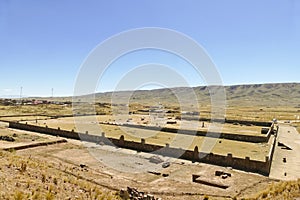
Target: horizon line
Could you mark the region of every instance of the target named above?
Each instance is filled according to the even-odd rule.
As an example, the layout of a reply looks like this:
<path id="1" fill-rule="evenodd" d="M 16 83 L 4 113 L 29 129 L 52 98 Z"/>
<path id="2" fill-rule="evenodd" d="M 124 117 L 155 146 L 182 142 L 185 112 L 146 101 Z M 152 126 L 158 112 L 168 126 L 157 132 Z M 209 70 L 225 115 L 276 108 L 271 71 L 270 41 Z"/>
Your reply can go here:
<path id="1" fill-rule="evenodd" d="M 234 84 L 214 85 L 201 85 L 188 87 L 186 86 L 179 86 L 167 88 L 157 88 L 145 89 L 129 90 L 131 89 L 114 91 L 113 90 L 107 91 L 96 91 L 93 93 L 79 95 L 82 96 L 87 96 L 97 94 L 102 94 L 118 92 L 123 92 L 142 91 L 150 91 L 167 89 L 186 88 L 208 87 L 213 87 L 220 86 L 227 87 L 236 86 L 255 85 L 260 85 L 279 84 L 300 84 L 300 82 L 271 82 L 267 83 L 240 83 Z M 0 99 L 15 99 L 42 98 L 69 98 L 74 97 L 74 95 L 58 96 L 46 96 L 40 95 L 42 96 L 34 95 L 25 95 L 21 97 L 19 96 L 21 95 L 0 95 Z"/>

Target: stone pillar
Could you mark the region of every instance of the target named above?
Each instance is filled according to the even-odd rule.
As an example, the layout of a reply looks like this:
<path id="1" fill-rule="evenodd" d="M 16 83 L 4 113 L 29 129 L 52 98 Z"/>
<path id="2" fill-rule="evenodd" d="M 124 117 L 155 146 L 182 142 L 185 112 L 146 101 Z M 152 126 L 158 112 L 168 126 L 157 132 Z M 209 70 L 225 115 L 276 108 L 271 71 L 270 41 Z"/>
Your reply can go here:
<path id="1" fill-rule="evenodd" d="M 193 154 L 192 162 L 197 162 L 195 161 L 199 160 L 199 151 L 198 146 L 195 146 Z"/>
<path id="2" fill-rule="evenodd" d="M 124 135 L 121 135 L 120 138 L 120 145 L 121 147 L 124 146 L 124 142 L 125 144 L 124 139 Z"/>
<path id="3" fill-rule="evenodd" d="M 269 156 L 266 156 L 265 158 L 265 162 L 268 163 L 270 161 Z"/>
<path id="4" fill-rule="evenodd" d="M 226 159 L 226 165 L 230 167 L 232 167 L 233 162 L 233 158 L 232 153 L 228 153 Z"/>
<path id="5" fill-rule="evenodd" d="M 245 166 L 241 166 L 246 170 L 252 171 L 251 170 L 251 168 L 250 157 L 245 157 Z"/>

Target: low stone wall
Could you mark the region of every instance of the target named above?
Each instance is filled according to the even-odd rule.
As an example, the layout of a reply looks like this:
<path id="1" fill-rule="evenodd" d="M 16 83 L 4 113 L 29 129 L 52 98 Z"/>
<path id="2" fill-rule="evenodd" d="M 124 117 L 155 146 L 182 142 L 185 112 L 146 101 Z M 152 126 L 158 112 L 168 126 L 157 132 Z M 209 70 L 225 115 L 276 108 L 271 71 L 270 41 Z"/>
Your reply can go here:
<path id="1" fill-rule="evenodd" d="M 15 150 L 21 150 L 31 148 L 42 146 L 46 146 L 54 144 L 66 143 L 68 141 L 64 139 L 59 139 L 61 140 L 48 141 L 40 142 L 36 142 L 22 145 L 18 145 L 11 147 L 3 148 L 2 150 L 8 151 Z"/>
<path id="2" fill-rule="evenodd" d="M 207 154 L 198 151 L 198 146 L 195 147 L 194 151 L 185 150 L 183 149 L 170 147 L 169 145 L 163 146 L 155 145 L 146 143 L 146 140 L 142 139 L 141 142 L 127 141 L 122 134 L 121 139 L 108 138 L 103 134 L 100 136 L 86 134 L 45 127 L 36 126 L 32 125 L 13 122 L 9 122 L 9 127 L 24 130 L 42 133 L 57 136 L 79 140 L 98 143 L 109 145 L 113 145 L 118 147 L 130 149 L 145 152 L 149 152 L 160 155 L 184 159 L 189 160 L 196 162 L 202 162 L 217 165 L 224 166 L 251 172 L 258 173 L 264 175 L 268 175 L 270 171 L 271 159 L 273 152 L 271 152 L 271 156 L 266 156 L 265 161 L 260 161 L 252 160 L 248 157 L 244 158 L 233 157 L 231 153 L 226 156 L 214 154 L 213 153 Z"/>
<path id="3" fill-rule="evenodd" d="M 272 124 L 272 122 L 266 122 L 254 121 L 240 120 L 236 120 L 224 119 L 226 120 L 218 119 L 213 119 L 214 122 L 229 123 L 233 124 L 236 123 L 243 125 L 252 125 L 266 127 L 270 127 Z M 188 120 L 201 121 L 205 121 L 209 122 L 213 120 L 209 118 L 203 118 L 188 116 L 182 116 L 181 119 Z"/>
<path id="4" fill-rule="evenodd" d="M 269 169 L 270 172 L 271 168 L 273 157 L 275 151 L 277 140 L 277 136 L 279 129 L 279 127 L 277 127 L 276 133 L 275 133 L 273 138 L 271 142 L 271 149 L 270 149 L 268 157 L 269 157 L 270 161 L 271 161 L 269 167 L 268 165 Z"/>
<path id="5" fill-rule="evenodd" d="M 274 126 L 275 125 L 271 123 L 269 127 L 270 127 L 268 133 L 260 136 L 258 134 L 257 136 L 253 135 L 245 135 L 226 133 L 222 133 L 210 132 L 208 133 L 204 131 L 199 131 L 189 130 L 185 129 L 185 130 L 181 129 L 171 128 L 161 127 L 151 126 L 147 126 L 132 124 L 124 124 L 110 123 L 100 122 L 100 124 L 107 125 L 122 126 L 126 127 L 144 129 L 149 130 L 166 132 L 171 133 L 182 134 L 196 136 L 203 136 L 215 138 L 219 138 L 238 141 L 256 143 L 265 143 L 269 141 L 270 137 L 272 134 Z"/>
<path id="6" fill-rule="evenodd" d="M 4 118 L 15 117 L 31 117 L 36 115 L 33 114 L 26 114 L 22 115 L 0 115 L 0 118 Z M 37 116 L 41 116 L 48 117 L 48 115 L 40 114 Z"/>

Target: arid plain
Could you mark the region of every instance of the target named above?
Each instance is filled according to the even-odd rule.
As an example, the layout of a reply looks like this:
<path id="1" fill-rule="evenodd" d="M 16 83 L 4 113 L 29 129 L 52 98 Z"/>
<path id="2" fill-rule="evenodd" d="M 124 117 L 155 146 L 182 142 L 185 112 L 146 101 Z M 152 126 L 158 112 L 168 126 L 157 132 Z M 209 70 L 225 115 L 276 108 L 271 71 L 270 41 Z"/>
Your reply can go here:
<path id="1" fill-rule="evenodd" d="M 0 131 L 1 159 L 1 189 L 0 196 L 4 199 L 121 199 L 123 189 L 130 187 L 156 198 L 171 199 L 291 199 L 300 197 L 299 189 L 298 154 L 300 122 L 300 84 L 293 83 L 289 84 L 272 84 L 229 86 L 225 87 L 226 94 L 225 123 L 220 123 L 222 137 L 210 137 L 201 134 L 207 132 L 213 124 L 211 120 L 211 108 L 209 88 L 205 87 L 168 89 L 134 92 L 129 101 L 117 104 L 111 101 L 111 95 L 117 95 L 119 103 L 127 92 L 97 94 L 91 109 L 85 105 L 90 96 L 77 97 L 74 103 L 82 107 L 72 107 L 72 98 L 31 98 L 19 100 L 1 100 L 0 113 L 1 127 Z M 48 134 L 10 128 L 8 122 L 13 122 L 51 129 L 78 132 L 89 135 L 118 139 L 123 135 L 125 140 L 140 143 L 143 138 L 147 144 L 163 146 L 168 144 L 170 148 L 181 148 L 188 151 L 194 151 L 196 146 L 201 150 L 208 142 L 214 141 L 208 153 L 227 157 L 229 153 L 233 158 L 264 162 L 270 158 L 270 171 L 267 175 L 237 168 L 216 163 L 202 162 L 158 154 L 154 152 L 146 152 L 93 142 L 82 142 L 76 139 L 53 136 Z M 197 96 L 198 105 L 180 104 L 174 93 L 185 93 L 187 97 L 191 89 Z M 216 176 L 217 171 L 231 175 L 227 177 Z M 200 184 L 192 179 L 193 174 L 200 177 Z M 121 106 L 127 108 L 126 112 L 115 112 Z M 262 128 L 269 128 L 270 135 L 262 132 Z M 270 123 L 273 127 L 267 127 L 259 123 Z M 266 142 L 251 141 L 256 137 Z M 193 130 L 195 134 L 186 134 Z M 167 130 L 178 130 L 175 133 Z M 219 187 L 226 186 L 226 189 Z"/>

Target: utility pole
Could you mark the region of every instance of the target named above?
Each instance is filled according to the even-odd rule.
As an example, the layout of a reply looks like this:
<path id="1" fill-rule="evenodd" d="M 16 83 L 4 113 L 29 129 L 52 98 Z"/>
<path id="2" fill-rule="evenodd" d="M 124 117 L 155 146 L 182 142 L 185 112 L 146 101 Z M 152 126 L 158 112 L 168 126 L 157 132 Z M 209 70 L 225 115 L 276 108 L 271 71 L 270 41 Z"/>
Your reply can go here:
<path id="1" fill-rule="evenodd" d="M 54 90 L 52 87 L 51 94 L 51 98 L 53 98 Z"/>

